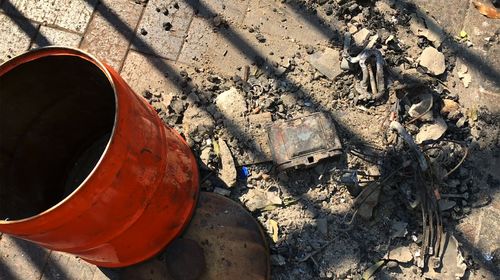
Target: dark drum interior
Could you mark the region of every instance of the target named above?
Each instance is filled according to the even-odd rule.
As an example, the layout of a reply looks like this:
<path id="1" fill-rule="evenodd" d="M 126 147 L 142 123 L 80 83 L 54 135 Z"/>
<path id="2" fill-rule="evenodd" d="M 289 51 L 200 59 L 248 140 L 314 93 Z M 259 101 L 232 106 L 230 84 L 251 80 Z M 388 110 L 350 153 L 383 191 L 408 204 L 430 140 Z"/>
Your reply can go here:
<path id="1" fill-rule="evenodd" d="M 0 220 L 18 220 L 36 215 L 54 206 L 74 191 L 93 169 L 100 158 L 110 138 L 115 118 L 115 98 L 113 89 L 106 75 L 93 63 L 74 56 L 48 56 L 20 65 L 0 77 Z"/>

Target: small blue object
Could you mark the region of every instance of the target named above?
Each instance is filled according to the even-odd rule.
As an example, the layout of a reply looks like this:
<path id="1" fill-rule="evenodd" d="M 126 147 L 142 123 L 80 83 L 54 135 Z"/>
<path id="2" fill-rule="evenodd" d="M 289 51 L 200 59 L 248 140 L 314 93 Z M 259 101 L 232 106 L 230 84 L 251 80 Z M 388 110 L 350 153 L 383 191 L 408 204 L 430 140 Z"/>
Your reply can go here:
<path id="1" fill-rule="evenodd" d="M 249 169 L 246 167 L 242 167 L 241 172 L 242 170 L 241 175 L 242 179 L 247 179 L 245 178 L 249 177 L 250 173 Z"/>

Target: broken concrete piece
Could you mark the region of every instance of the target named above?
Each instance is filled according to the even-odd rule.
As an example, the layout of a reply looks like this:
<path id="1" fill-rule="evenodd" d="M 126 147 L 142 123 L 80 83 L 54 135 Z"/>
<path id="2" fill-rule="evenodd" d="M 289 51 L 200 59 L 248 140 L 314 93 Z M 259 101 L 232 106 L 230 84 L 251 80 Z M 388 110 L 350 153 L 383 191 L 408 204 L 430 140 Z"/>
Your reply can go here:
<path id="1" fill-rule="evenodd" d="M 341 69 L 339 64 L 340 60 L 340 56 L 339 51 L 331 48 L 326 48 L 322 51 L 318 51 L 310 55 L 309 56 L 309 63 L 325 76 L 332 80 L 342 73 L 342 69 Z"/>
<path id="2" fill-rule="evenodd" d="M 364 202 L 359 208 L 358 211 L 358 215 L 364 219 L 367 220 L 371 218 L 372 217 L 374 208 L 377 206 L 379 199 L 380 192 L 380 188 L 378 188 L 371 194 L 370 194 Z"/>
<path id="3" fill-rule="evenodd" d="M 215 100 L 215 104 L 219 111 L 223 116 L 226 119 L 233 121 L 237 118 L 241 117 L 247 110 L 247 106 L 244 95 L 237 89 L 232 86 L 230 89 L 220 94 Z"/>
<path id="4" fill-rule="evenodd" d="M 445 133 L 447 129 L 447 125 L 443 118 L 442 117 L 438 117 L 433 124 L 426 124 L 422 126 L 419 132 L 416 136 L 416 143 L 419 144 L 423 143 L 424 141 L 433 140 L 437 140 Z"/>
<path id="5" fill-rule="evenodd" d="M 468 88 L 471 82 L 472 77 L 470 73 L 468 73 L 468 69 L 466 65 L 462 64 L 458 70 L 457 72 L 458 76 L 462 81 L 463 84 L 465 88 Z"/>
<path id="6" fill-rule="evenodd" d="M 353 34 L 354 43 L 358 46 L 364 46 L 364 44 L 369 37 L 371 32 L 369 29 L 365 28 L 364 28 L 354 33 L 356 34 Z"/>
<path id="7" fill-rule="evenodd" d="M 388 255 L 386 259 L 396 261 L 400 263 L 407 263 L 413 260 L 413 256 L 409 248 L 407 247 L 403 247 L 403 246 L 391 250 Z"/>
<path id="8" fill-rule="evenodd" d="M 209 164 L 210 154 L 212 149 L 210 148 L 212 147 L 207 147 L 202 150 L 200 155 L 200 159 L 205 166 L 208 166 Z"/>
<path id="9" fill-rule="evenodd" d="M 423 67 L 426 71 L 428 73 L 435 76 L 440 75 L 444 73 L 446 69 L 445 58 L 443 54 L 436 49 L 432 47 L 426 47 L 423 51 L 419 59 L 419 65 Z"/>
<path id="10" fill-rule="evenodd" d="M 419 98 L 418 102 L 412 105 L 408 111 L 409 115 L 413 118 L 418 118 L 425 121 L 429 121 L 433 120 L 433 114 L 432 110 L 433 102 L 433 96 L 430 94 L 423 94 L 419 96 Z"/>
<path id="11" fill-rule="evenodd" d="M 442 115 L 447 116 L 450 114 L 455 115 L 459 110 L 460 109 L 460 105 L 458 103 L 453 100 L 449 99 L 443 99 L 443 106 L 440 112 L 441 112 Z"/>
<path id="12" fill-rule="evenodd" d="M 428 22 L 415 14 L 412 14 L 410 22 L 410 29 L 415 35 L 424 37 L 432 43 L 434 47 L 439 48 L 442 43 L 444 36 L 443 31 L 437 27 L 438 25 L 432 22 Z"/>
<path id="13" fill-rule="evenodd" d="M 248 193 L 242 196 L 242 200 L 246 207 L 252 212 L 259 210 L 265 209 L 266 207 L 275 206 L 281 205 L 283 203 L 281 199 L 277 193 L 270 191 L 266 191 L 259 189 L 249 189 Z"/>
<path id="14" fill-rule="evenodd" d="M 215 128 L 215 123 L 213 119 L 209 113 L 202 109 L 198 107 L 194 106 L 189 106 L 184 113 L 183 121 L 183 129 L 184 133 L 189 140 L 192 136 L 197 134 L 200 135 L 212 135 Z"/>
<path id="15" fill-rule="evenodd" d="M 343 70 L 347 71 L 348 70 L 352 70 L 353 68 L 351 64 L 351 62 L 350 64 L 346 58 L 343 58 L 341 62 L 340 68 Z"/>
<path id="16" fill-rule="evenodd" d="M 229 148 L 224 140 L 219 139 L 218 144 L 219 144 L 222 167 L 219 174 L 222 181 L 230 188 L 235 186 L 237 177 L 237 173 L 233 157 Z"/>

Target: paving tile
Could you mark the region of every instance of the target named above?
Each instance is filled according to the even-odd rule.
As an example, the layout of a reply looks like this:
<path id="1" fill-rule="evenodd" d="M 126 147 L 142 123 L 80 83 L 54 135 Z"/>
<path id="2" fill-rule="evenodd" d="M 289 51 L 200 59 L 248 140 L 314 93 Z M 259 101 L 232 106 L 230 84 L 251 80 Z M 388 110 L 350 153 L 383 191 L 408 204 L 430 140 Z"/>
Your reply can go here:
<path id="1" fill-rule="evenodd" d="M 148 90 L 153 93 L 163 95 L 166 101 L 166 106 L 170 103 L 168 99 L 172 96 L 180 93 L 180 91 L 172 77 L 175 76 L 175 73 L 178 69 L 173 62 L 167 60 L 133 51 L 130 51 L 126 59 L 125 60 L 121 75 L 125 80 L 137 94 L 141 94 Z"/>
<path id="2" fill-rule="evenodd" d="M 302 44 L 326 44 L 332 36 L 338 25 L 334 24 L 331 27 L 321 26 L 321 20 L 318 16 L 307 14 L 298 8 L 289 4 L 278 3 L 273 1 L 261 1 L 259 7 L 253 7 L 249 9 L 244 21 L 244 25 L 259 29 L 262 33 L 270 35 L 278 39 L 291 39 Z"/>
<path id="3" fill-rule="evenodd" d="M 15 15 L 21 15 L 29 19 L 42 23 L 42 22 L 50 26 L 54 25 L 63 28 L 80 33 L 83 33 L 89 21 L 97 0 L 41 0 L 37 1 L 27 0 L 10 0 L 4 2 L 3 7 L 7 13 Z"/>
<path id="4" fill-rule="evenodd" d="M 0 279 L 8 279 L 39 280 L 42 274 L 43 269 L 46 263 L 49 251 L 26 241 L 14 238 L 7 235 L 3 235 L 0 244 Z"/>
<path id="5" fill-rule="evenodd" d="M 86 33 L 80 47 L 84 50 L 88 51 L 103 60 L 114 68 L 119 70 L 121 67 L 131 40 L 133 39 L 135 29 L 137 25 L 144 7 L 131 1 L 115 0 L 102 0 L 97 7 L 97 10 L 87 29 Z"/>
<path id="6" fill-rule="evenodd" d="M 246 54 L 241 51 L 241 49 L 235 46 L 220 33 L 225 31 L 215 32 L 209 21 L 201 17 L 194 18 L 183 48 L 179 56 L 178 61 L 195 67 L 202 67 L 207 64 L 212 64 L 216 71 L 222 74 L 233 75 L 243 66 L 251 63 L 251 59 L 248 59 Z"/>
<path id="7" fill-rule="evenodd" d="M 172 60 L 176 60 L 180 51 L 194 12 L 192 8 L 183 1 L 170 1 L 150 0 L 148 4 L 139 25 L 133 45 L 133 49 L 146 53 L 158 56 Z M 168 24 L 172 27 L 167 31 L 164 26 Z M 163 11 L 168 10 L 168 14 Z"/>
<path id="8" fill-rule="evenodd" d="M 423 12 L 428 14 L 434 18 L 437 22 L 445 31 L 451 33 L 449 34 L 455 35 L 459 33 L 463 24 L 464 19 L 466 12 L 469 7 L 469 1 L 457 0 L 440 1 L 418 0 L 411 1 Z"/>
<path id="9" fill-rule="evenodd" d="M 50 27 L 42 26 L 39 31 L 32 45 L 32 48 L 36 48 L 41 47 L 53 45 L 70 47 L 77 48 L 81 40 L 81 36 L 77 34 L 64 31 Z"/>
<path id="10" fill-rule="evenodd" d="M 195 67 L 204 67 L 208 65 L 221 74 L 233 76 L 234 74 L 242 75 L 242 67 L 258 61 L 281 62 L 280 56 L 290 57 L 297 51 L 298 46 L 290 42 L 285 44 L 281 38 L 270 36 L 265 36 L 267 40 L 263 43 L 259 43 L 255 33 L 251 33 L 247 30 L 235 28 L 231 28 L 227 29 L 223 28 L 214 29 L 210 22 L 210 19 L 196 16 L 193 20 L 186 41 L 180 54 L 178 61 Z"/>
<path id="11" fill-rule="evenodd" d="M 232 23 L 241 24 L 243 21 L 246 13 L 249 6 L 249 0 L 200 0 L 197 4 L 199 13 L 204 16 L 213 17 L 216 15 L 221 15 L 225 19 Z"/>
<path id="12" fill-rule="evenodd" d="M 0 14 L 0 32 L 1 36 L 0 45 L 0 63 L 9 59 L 29 49 L 30 44 L 31 40 L 35 37 L 38 25 L 34 25 L 27 21 L 23 19 L 15 19 L 15 21 L 8 16 L 4 14 Z"/>
<path id="13" fill-rule="evenodd" d="M 60 252 L 52 251 L 47 259 L 47 263 L 44 270 L 42 275 L 41 280 L 72 279 L 94 279 L 94 272 L 97 268 L 93 265 L 86 262 L 72 255 Z"/>

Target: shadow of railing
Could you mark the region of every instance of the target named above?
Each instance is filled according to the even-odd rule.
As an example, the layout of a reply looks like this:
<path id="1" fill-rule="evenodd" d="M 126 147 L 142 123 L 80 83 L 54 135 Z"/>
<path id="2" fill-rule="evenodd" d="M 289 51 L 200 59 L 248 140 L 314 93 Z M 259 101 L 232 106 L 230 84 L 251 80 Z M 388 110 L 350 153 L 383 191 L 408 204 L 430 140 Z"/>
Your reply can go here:
<path id="1" fill-rule="evenodd" d="M 40 36 L 39 40 L 40 44 L 46 45 L 47 46 L 51 44 L 49 40 L 46 37 L 39 33 L 39 29 L 27 20 L 24 20 L 24 16 L 15 6 L 11 4 L 9 0 L 4 0 L 4 2 L 0 7 L 5 10 L 5 14 L 20 27 L 27 36 L 34 38 L 39 34 Z"/>

